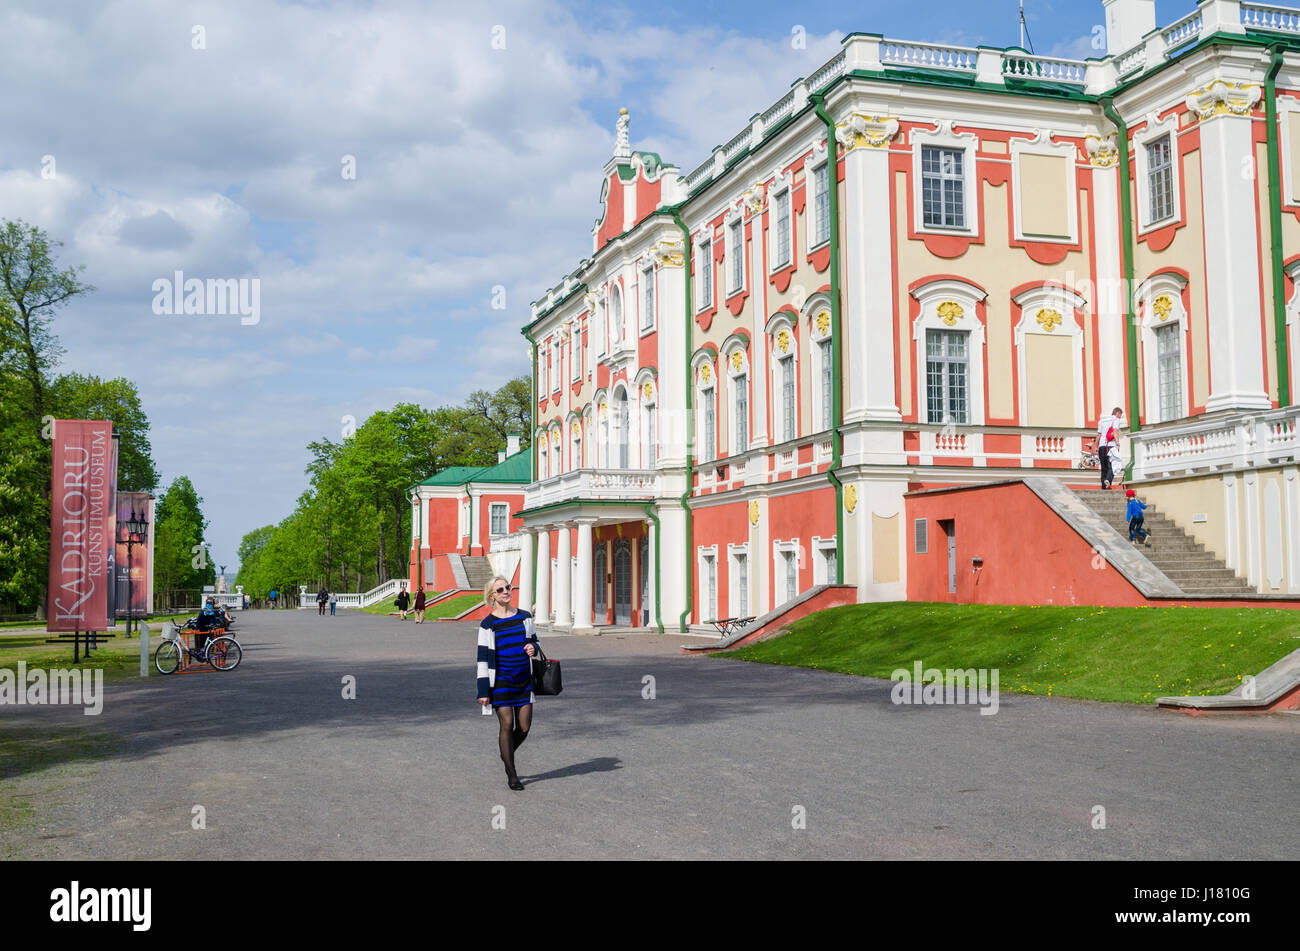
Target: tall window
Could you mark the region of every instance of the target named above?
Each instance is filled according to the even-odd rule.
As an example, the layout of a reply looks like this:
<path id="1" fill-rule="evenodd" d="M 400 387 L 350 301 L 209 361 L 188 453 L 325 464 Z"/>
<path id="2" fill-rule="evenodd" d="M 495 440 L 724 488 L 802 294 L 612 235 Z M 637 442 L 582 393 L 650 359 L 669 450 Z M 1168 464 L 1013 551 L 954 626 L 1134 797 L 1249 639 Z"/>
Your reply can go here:
<path id="1" fill-rule="evenodd" d="M 608 404 L 603 401 L 599 408 L 599 459 L 597 465 L 604 468 L 611 468 L 610 462 L 609 439 L 609 427 Z"/>
<path id="2" fill-rule="evenodd" d="M 786 189 L 776 197 L 776 239 L 774 251 L 775 265 L 779 267 L 789 264 L 791 259 L 790 210 L 790 190 Z"/>
<path id="3" fill-rule="evenodd" d="M 1171 147 L 1171 137 L 1167 135 L 1147 145 L 1147 163 L 1148 187 L 1150 198 L 1150 222 L 1156 222 L 1172 216 L 1174 210 Z"/>
<path id="4" fill-rule="evenodd" d="M 964 150 L 922 147 L 922 191 L 924 223 L 928 226 L 965 228 L 964 199 Z"/>
<path id="5" fill-rule="evenodd" d="M 731 607 L 731 613 L 736 616 L 746 616 L 749 609 L 749 586 L 747 553 L 742 553 L 735 556 L 735 568 L 737 575 L 737 605 Z"/>
<path id="6" fill-rule="evenodd" d="M 562 344 L 558 335 L 554 338 L 553 349 L 554 371 L 552 377 L 552 387 L 554 391 L 560 391 L 562 383 L 562 366 L 561 362 L 562 352 Z"/>
<path id="7" fill-rule="evenodd" d="M 616 399 L 616 424 L 618 432 L 618 467 L 626 469 L 629 465 L 629 445 L 630 427 L 629 406 L 626 392 L 621 390 L 619 395 Z"/>
<path id="8" fill-rule="evenodd" d="M 561 441 L 558 437 L 558 431 L 553 431 L 550 435 L 550 440 L 552 455 L 552 475 L 558 475 L 562 471 L 561 462 Z"/>
<path id="9" fill-rule="evenodd" d="M 642 271 L 643 297 L 643 303 L 641 325 L 641 330 L 646 330 L 654 326 L 655 306 L 655 271 L 652 265 Z"/>
<path id="10" fill-rule="evenodd" d="M 703 584 L 706 600 L 702 606 L 701 615 L 701 621 L 711 621 L 717 619 L 717 578 L 716 557 L 711 554 L 705 554 L 703 558 Z"/>
<path id="11" fill-rule="evenodd" d="M 829 430 L 833 427 L 832 410 L 833 380 L 832 348 L 831 340 L 825 339 L 819 343 L 818 348 L 820 356 L 821 380 L 821 400 L 822 430 Z"/>
<path id="12" fill-rule="evenodd" d="M 539 480 L 546 480 L 549 476 L 547 447 L 544 433 L 537 445 L 538 469 L 538 474 Z M 464 533 L 462 528 L 462 535 Z"/>
<path id="13" fill-rule="evenodd" d="M 798 595 L 798 582 L 796 552 L 784 549 L 781 553 L 784 562 L 785 574 L 785 601 L 793 601 Z"/>
<path id="14" fill-rule="evenodd" d="M 572 468 L 576 470 L 582 468 L 583 464 L 582 453 L 582 427 L 580 423 L 575 423 L 574 427 L 572 447 Z"/>
<path id="15" fill-rule="evenodd" d="M 742 289 L 744 282 L 744 256 L 743 223 L 740 219 L 728 225 L 728 256 L 730 260 L 730 269 L 729 292 L 735 292 Z"/>
<path id="16" fill-rule="evenodd" d="M 716 435 L 716 428 L 714 394 L 714 390 L 711 386 L 700 391 L 702 426 L 700 456 L 702 462 L 712 461 L 715 455 Z"/>
<path id="17" fill-rule="evenodd" d="M 497 536 L 507 534 L 508 518 L 508 503 L 492 503 L 490 507 L 490 535 Z"/>
<path id="18" fill-rule="evenodd" d="M 612 346 L 616 348 L 623 338 L 623 308 L 621 291 L 618 286 L 614 285 L 611 291 L 610 300 L 610 329 Z"/>
<path id="19" fill-rule="evenodd" d="M 748 448 L 748 385 L 747 375 L 742 373 L 733 378 L 735 404 L 735 418 L 733 429 L 735 436 L 733 452 L 738 454 L 745 452 Z"/>
<path id="20" fill-rule="evenodd" d="M 657 446 L 656 439 L 656 408 L 653 403 L 644 404 L 643 413 L 642 438 L 642 467 L 646 469 L 655 467 Z"/>
<path id="21" fill-rule="evenodd" d="M 818 245 L 829 240 L 830 223 L 829 164 L 827 161 L 813 171 L 813 191 L 814 195 L 813 210 L 813 234 L 812 245 Z"/>
<path id="22" fill-rule="evenodd" d="M 796 434 L 795 423 L 795 394 L 794 361 L 793 355 L 787 355 L 779 360 L 781 382 L 782 428 L 782 441 L 788 441 L 794 439 Z"/>
<path id="23" fill-rule="evenodd" d="M 712 305 L 714 297 L 713 284 L 713 276 L 712 243 L 711 239 L 702 239 L 699 243 L 698 260 L 699 268 L 698 283 L 700 288 L 697 309 L 702 310 L 706 309 Z"/>
<path id="24" fill-rule="evenodd" d="M 928 422 L 965 424 L 969 421 L 968 394 L 969 358 L 966 332 L 926 330 Z"/>
<path id="25" fill-rule="evenodd" d="M 1159 400 L 1161 422 L 1183 417 L 1182 380 L 1180 337 L 1181 325 L 1172 323 L 1155 329 L 1157 348 Z"/>
<path id="26" fill-rule="evenodd" d="M 581 335 L 579 326 L 575 323 L 571 331 L 570 344 L 570 352 L 569 356 L 571 367 L 571 376 L 572 380 L 576 381 L 580 378 L 581 370 Z"/>

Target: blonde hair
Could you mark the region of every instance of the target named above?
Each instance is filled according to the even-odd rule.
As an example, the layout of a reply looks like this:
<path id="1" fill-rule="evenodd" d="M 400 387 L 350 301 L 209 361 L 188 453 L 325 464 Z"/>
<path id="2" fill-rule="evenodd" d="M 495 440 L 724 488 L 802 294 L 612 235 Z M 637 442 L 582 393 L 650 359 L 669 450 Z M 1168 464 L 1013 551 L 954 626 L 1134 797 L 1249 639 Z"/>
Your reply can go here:
<path id="1" fill-rule="evenodd" d="M 493 605 L 493 597 L 495 586 L 498 581 L 503 581 L 508 585 L 512 583 L 505 576 L 496 575 L 486 584 L 483 594 L 485 604 L 489 606 Z"/>

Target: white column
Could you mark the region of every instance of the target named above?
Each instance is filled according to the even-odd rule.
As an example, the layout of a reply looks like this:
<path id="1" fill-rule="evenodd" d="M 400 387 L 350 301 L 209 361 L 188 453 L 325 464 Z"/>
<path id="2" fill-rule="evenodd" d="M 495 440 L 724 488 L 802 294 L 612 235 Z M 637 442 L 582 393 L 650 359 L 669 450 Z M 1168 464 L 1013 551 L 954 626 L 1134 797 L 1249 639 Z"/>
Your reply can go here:
<path id="1" fill-rule="evenodd" d="M 1228 114 L 1199 122 L 1203 168 L 1203 197 L 1211 393 L 1206 402 L 1207 413 L 1226 408 L 1267 409 L 1272 405 L 1265 388 L 1259 264 L 1262 253 L 1254 215 L 1242 212 L 1256 207 L 1255 178 L 1241 173 L 1253 156 L 1252 118 Z"/>
<path id="2" fill-rule="evenodd" d="M 881 225 L 881 216 L 890 209 L 889 148 L 858 145 L 845 154 L 846 177 L 841 215 L 844 222 L 844 247 L 841 252 L 844 304 L 841 325 L 832 332 L 845 334 L 841 341 L 842 374 L 846 384 L 844 414 L 845 422 L 867 419 L 898 421 L 902 419 L 896 402 L 894 360 L 897 343 L 894 321 L 895 308 L 891 229 Z M 832 170 L 831 183 L 836 186 Z"/>
<path id="3" fill-rule="evenodd" d="M 1097 314 L 1099 339 L 1094 342 L 1095 354 L 1088 354 L 1099 365 L 1100 401 L 1095 418 L 1099 419 L 1116 406 L 1124 407 L 1127 419 L 1137 418 L 1137 407 L 1128 405 L 1126 378 L 1124 309 L 1127 305 L 1120 264 L 1120 237 L 1118 199 L 1118 170 L 1116 166 L 1105 167 L 1093 165 L 1092 169 L 1097 282 L 1087 306 Z M 1087 279 L 1087 274 L 1075 275 L 1066 274 L 1066 285 L 1078 289 Z"/>
<path id="4" fill-rule="evenodd" d="M 561 524 L 558 531 L 557 550 L 557 576 L 554 583 L 555 626 L 560 629 L 569 629 L 572 624 L 571 602 L 572 586 L 571 530 L 567 524 Z"/>
<path id="5" fill-rule="evenodd" d="M 650 520 L 648 528 L 648 545 L 647 552 L 648 564 L 642 566 L 642 571 L 649 571 L 649 583 L 646 588 L 649 604 L 642 606 L 648 610 L 649 627 L 656 627 L 659 620 L 656 612 L 655 603 L 657 592 L 655 577 L 655 565 L 659 564 L 659 558 L 656 527 L 654 522 Z"/>
<path id="6" fill-rule="evenodd" d="M 573 629 L 575 633 L 593 633 L 592 615 L 593 601 L 593 522 L 589 520 L 577 520 L 577 549 L 576 594 L 573 606 Z"/>
<path id="7" fill-rule="evenodd" d="M 522 534 L 522 543 L 519 576 L 518 603 L 521 609 L 534 613 L 535 606 L 533 602 L 535 575 L 534 552 L 535 532 L 525 530 Z"/>
<path id="8" fill-rule="evenodd" d="M 539 623 L 549 623 L 551 607 L 551 576 L 550 537 L 549 530 L 543 530 L 538 535 L 537 562 L 536 609 L 533 614 Z"/>

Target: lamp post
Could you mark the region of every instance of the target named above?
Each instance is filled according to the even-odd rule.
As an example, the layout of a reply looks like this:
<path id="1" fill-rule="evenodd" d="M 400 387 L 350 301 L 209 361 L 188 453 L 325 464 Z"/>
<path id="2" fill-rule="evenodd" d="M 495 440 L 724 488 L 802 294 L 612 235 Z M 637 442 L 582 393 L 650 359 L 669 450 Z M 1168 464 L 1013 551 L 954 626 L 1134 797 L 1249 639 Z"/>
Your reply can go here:
<path id="1" fill-rule="evenodd" d="M 128 547 L 128 592 L 126 637 L 130 638 L 133 616 L 133 582 L 131 573 L 132 561 L 132 549 L 135 544 L 144 544 L 147 538 L 148 523 L 144 513 L 137 514 L 133 506 L 130 519 L 126 521 L 124 525 L 126 536 L 123 540 Z"/>

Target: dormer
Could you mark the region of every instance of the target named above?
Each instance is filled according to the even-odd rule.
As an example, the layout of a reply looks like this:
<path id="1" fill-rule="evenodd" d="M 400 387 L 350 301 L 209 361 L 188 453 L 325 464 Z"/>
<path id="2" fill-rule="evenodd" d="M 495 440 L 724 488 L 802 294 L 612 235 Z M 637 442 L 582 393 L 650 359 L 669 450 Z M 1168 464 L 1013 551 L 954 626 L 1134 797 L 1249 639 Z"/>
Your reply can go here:
<path id="1" fill-rule="evenodd" d="M 614 153 L 605 167 L 600 200 L 603 212 L 593 227 L 593 253 L 600 250 L 609 241 L 630 230 L 664 204 L 679 201 L 679 170 L 675 166 L 665 165 L 657 153 L 631 150 L 628 137 L 629 118 L 627 108 L 622 108 L 619 115 Z"/>

